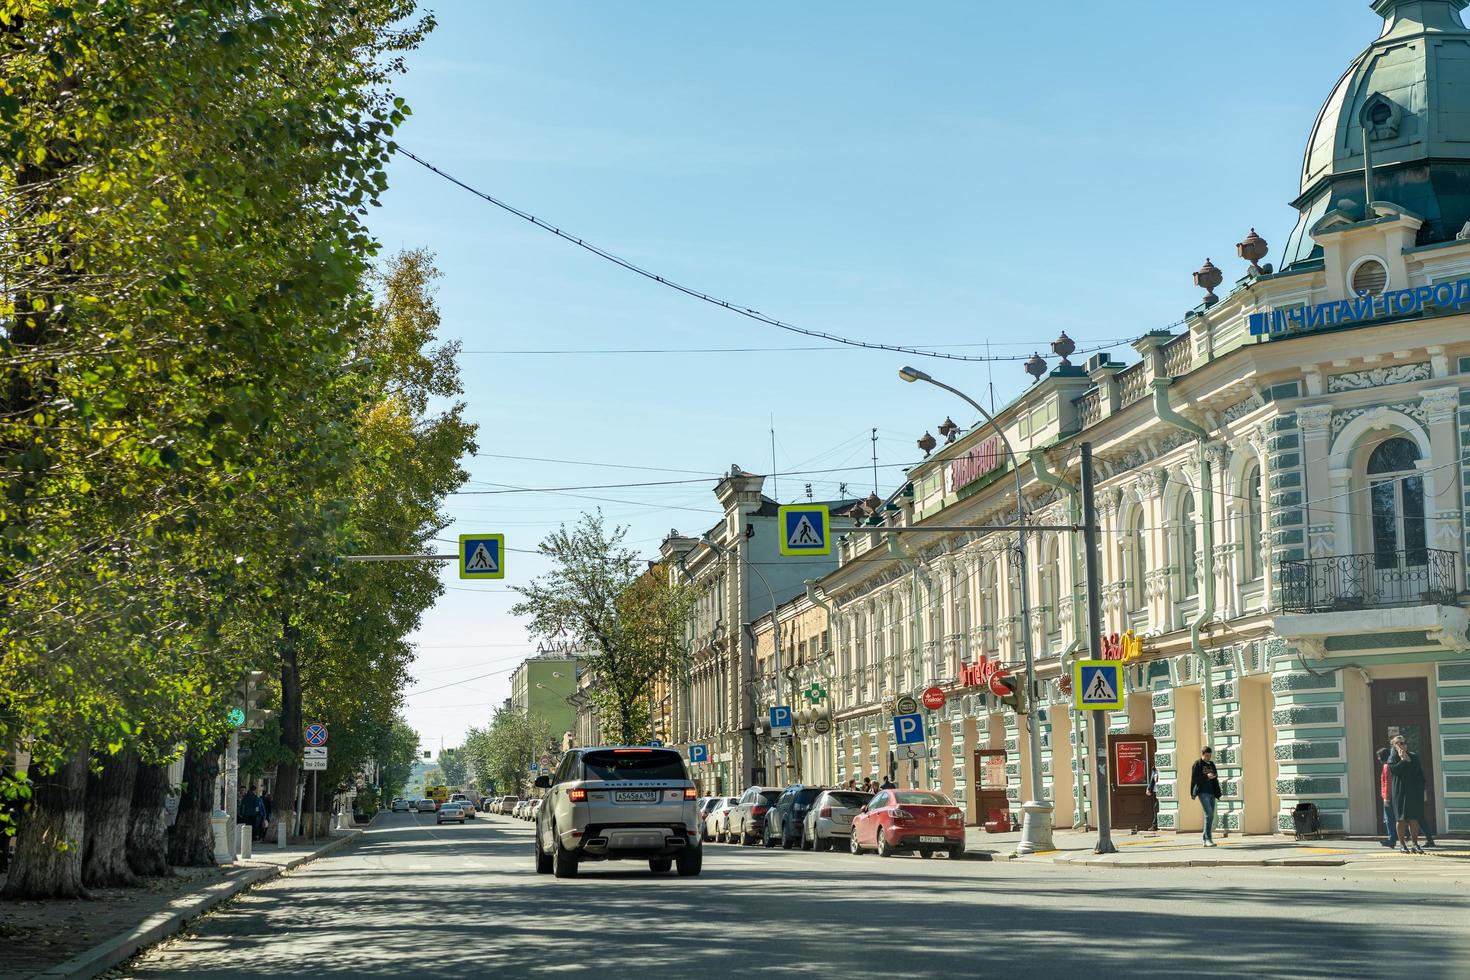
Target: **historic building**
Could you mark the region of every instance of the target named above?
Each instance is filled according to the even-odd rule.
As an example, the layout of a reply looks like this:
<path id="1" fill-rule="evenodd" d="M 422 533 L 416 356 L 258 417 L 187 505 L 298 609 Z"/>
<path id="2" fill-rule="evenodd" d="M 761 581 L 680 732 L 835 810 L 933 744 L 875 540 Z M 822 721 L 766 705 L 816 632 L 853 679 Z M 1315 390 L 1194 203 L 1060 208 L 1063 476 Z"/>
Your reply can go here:
<path id="1" fill-rule="evenodd" d="M 1139 361 L 1070 364 L 1064 340 L 1054 369 L 1036 361 L 1037 384 L 996 416 L 1004 441 L 988 425 L 965 433 L 909 473 L 909 482 L 842 538 L 839 567 L 820 581 L 815 595 L 831 605 L 836 779 L 889 771 L 893 700 L 937 685 L 949 694 L 944 707 L 928 713 L 928 762 L 902 774 L 965 799 L 975 822 L 999 821 L 1008 802 L 1029 798 L 1026 723 L 1039 723 L 1044 795 L 1054 802 L 1058 826 L 1089 820 L 1093 805 L 1083 729 L 1065 690 L 1069 661 L 1087 651 L 1079 534 L 1029 531 L 1022 542 L 1030 575 L 1029 616 L 1021 617 L 1016 532 L 885 533 L 884 527 L 923 524 L 972 527 L 1014 525 L 1013 467 L 1020 466 L 1030 524 L 1063 525 L 1076 522 L 1080 445 L 1090 443 L 1097 466 L 1104 631 L 1143 637 L 1126 669 L 1125 711 L 1111 715 L 1112 736 L 1146 748 L 1160 771 L 1163 828 L 1198 829 L 1201 812 L 1189 801 L 1189 766 L 1203 744 L 1213 744 L 1224 782 L 1223 824 L 1258 834 L 1288 829 L 1297 804 L 1315 803 L 1326 830 L 1371 834 L 1377 823 L 1376 749 L 1402 731 L 1431 773 L 1429 811 L 1439 832 L 1470 832 L 1470 617 L 1465 606 L 1470 502 L 1470 35 L 1460 19 L 1468 0 L 1376 0 L 1385 29 L 1335 85 L 1308 138 L 1292 231 L 1279 269 L 1263 263 L 1270 246 L 1252 231 L 1237 247 L 1242 274 L 1218 297 L 1225 273 L 1208 260 L 1194 278 L 1207 294 L 1178 333 L 1149 333 L 1134 344 Z M 1036 651 L 1039 704 L 1020 718 L 981 684 L 995 668 L 1017 673 L 1026 630 Z M 1135 813 L 1137 787 L 1118 786 L 1113 799 L 1123 813 Z"/>

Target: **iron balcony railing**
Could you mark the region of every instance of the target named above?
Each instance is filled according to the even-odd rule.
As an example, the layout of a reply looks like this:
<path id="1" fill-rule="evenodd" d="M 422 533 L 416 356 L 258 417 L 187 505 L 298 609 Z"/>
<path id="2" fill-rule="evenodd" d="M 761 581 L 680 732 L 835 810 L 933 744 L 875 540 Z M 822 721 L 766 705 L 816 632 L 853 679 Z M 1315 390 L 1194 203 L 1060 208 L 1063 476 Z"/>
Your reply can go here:
<path id="1" fill-rule="evenodd" d="M 1456 556 L 1453 552 L 1425 549 L 1407 551 L 1374 553 L 1280 562 L 1278 574 L 1282 611 L 1289 613 L 1310 613 L 1410 606 L 1426 604 L 1454 604 L 1457 590 Z"/>

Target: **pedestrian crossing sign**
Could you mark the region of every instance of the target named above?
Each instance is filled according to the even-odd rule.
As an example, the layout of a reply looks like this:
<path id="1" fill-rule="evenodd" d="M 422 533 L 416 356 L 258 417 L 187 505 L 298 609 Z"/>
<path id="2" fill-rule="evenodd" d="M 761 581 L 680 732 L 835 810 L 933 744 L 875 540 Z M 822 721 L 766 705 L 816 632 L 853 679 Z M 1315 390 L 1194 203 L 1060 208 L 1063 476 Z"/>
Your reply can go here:
<path id="1" fill-rule="evenodd" d="M 830 511 L 826 504 L 800 504 L 781 506 L 778 512 L 778 532 L 780 536 L 780 552 L 783 556 L 826 555 L 831 554 L 830 525 Z"/>
<path id="2" fill-rule="evenodd" d="M 1122 673 L 1123 665 L 1120 661 L 1098 660 L 1081 660 L 1074 663 L 1073 687 L 1075 708 L 1082 710 L 1123 711 L 1123 692 Z"/>
<path id="3" fill-rule="evenodd" d="M 459 539 L 459 579 L 501 579 L 505 577 L 504 560 L 504 534 L 460 534 Z"/>

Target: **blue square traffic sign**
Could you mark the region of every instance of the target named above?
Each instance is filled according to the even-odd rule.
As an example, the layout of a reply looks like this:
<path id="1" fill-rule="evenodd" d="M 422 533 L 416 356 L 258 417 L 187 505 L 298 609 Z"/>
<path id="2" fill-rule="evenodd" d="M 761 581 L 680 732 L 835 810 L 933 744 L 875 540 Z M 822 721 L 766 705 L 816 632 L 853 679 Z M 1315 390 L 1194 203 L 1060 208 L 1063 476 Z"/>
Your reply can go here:
<path id="1" fill-rule="evenodd" d="M 895 737 L 895 743 L 900 746 L 906 745 L 921 744 L 925 741 L 925 735 L 922 715 L 916 713 L 905 715 L 897 715 L 893 718 Z"/>
<path id="2" fill-rule="evenodd" d="M 1111 660 L 1082 660 L 1074 662 L 1074 706 L 1080 710 L 1096 710 L 1123 711 L 1123 690 L 1122 662 Z"/>
<path id="3" fill-rule="evenodd" d="M 769 708 L 770 725 L 774 733 L 780 734 L 784 729 L 788 734 L 793 725 L 793 718 L 790 706 L 782 705 Z"/>
<path id="4" fill-rule="evenodd" d="M 459 579 L 501 579 L 505 578 L 504 555 L 504 534 L 460 534 L 459 539 Z"/>
<path id="5" fill-rule="evenodd" d="M 702 744 L 694 744 L 689 746 L 689 761 L 693 764 L 706 764 L 709 760 L 709 749 L 708 745 Z"/>
<path id="6" fill-rule="evenodd" d="M 829 508 L 824 504 L 782 505 L 778 510 L 778 528 L 780 552 L 783 556 L 826 555 L 831 554 L 830 517 Z"/>

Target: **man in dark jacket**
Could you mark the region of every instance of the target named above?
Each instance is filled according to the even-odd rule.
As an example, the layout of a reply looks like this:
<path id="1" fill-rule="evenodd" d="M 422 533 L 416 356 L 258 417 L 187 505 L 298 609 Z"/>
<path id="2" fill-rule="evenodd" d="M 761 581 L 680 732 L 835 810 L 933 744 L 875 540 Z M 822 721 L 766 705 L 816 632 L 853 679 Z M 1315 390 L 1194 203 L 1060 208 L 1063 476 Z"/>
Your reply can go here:
<path id="1" fill-rule="evenodd" d="M 261 839 L 261 828 L 263 822 L 261 812 L 261 801 L 257 794 L 255 785 L 252 783 L 240 801 L 238 813 L 238 823 L 251 825 L 252 831 L 252 841 Z"/>
<path id="2" fill-rule="evenodd" d="M 1223 795 L 1220 785 L 1211 747 L 1207 746 L 1202 750 L 1200 759 L 1194 763 L 1191 776 L 1191 797 L 1199 800 L 1204 813 L 1203 841 L 1205 847 L 1214 847 L 1213 826 L 1218 799 Z"/>

